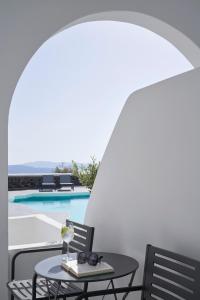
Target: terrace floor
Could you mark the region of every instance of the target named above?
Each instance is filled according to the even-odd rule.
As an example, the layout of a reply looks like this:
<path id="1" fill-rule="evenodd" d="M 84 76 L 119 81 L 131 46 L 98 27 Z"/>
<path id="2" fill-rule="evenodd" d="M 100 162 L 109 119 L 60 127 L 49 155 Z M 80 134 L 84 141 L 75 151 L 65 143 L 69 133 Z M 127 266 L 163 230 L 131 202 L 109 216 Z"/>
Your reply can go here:
<path id="1" fill-rule="evenodd" d="M 22 216 L 36 214 L 40 213 L 37 210 L 37 212 L 29 207 L 25 205 L 17 203 L 10 203 L 9 201 L 8 208 L 8 213 L 9 217 Z M 66 212 L 42 212 L 42 214 L 44 214 L 53 219 L 61 223 L 65 222 L 66 218 Z M 43 194 L 46 192 L 39 192 L 39 190 L 20 190 L 16 191 L 9 191 L 8 194 L 8 199 L 9 199 L 17 195 L 23 195 L 39 193 Z M 75 186 L 74 191 L 68 191 L 71 193 L 82 192 L 86 192 L 88 191 L 86 187 L 79 186 Z M 62 192 L 58 192 L 56 191 L 53 193 L 58 193 L 60 194 Z"/>

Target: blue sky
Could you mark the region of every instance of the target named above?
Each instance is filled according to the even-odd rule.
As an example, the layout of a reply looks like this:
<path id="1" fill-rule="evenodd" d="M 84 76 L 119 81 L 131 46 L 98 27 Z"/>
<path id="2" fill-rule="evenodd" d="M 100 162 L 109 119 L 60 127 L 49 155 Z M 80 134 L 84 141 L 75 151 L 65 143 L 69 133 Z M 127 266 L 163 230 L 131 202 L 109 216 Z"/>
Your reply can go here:
<path id="1" fill-rule="evenodd" d="M 141 27 L 126 23 L 106 21 L 86 23 L 74 26 L 54 36 L 43 44 L 34 55 L 24 71 L 19 81 L 14 94 L 11 106 L 9 120 L 9 164 L 14 164 L 40 160 L 49 161 L 68 161 L 75 160 L 79 162 L 88 162 L 91 155 L 95 155 L 100 161 L 120 113 L 130 93 L 141 88 L 191 69 L 192 65 L 185 58 L 172 44 L 150 31 Z"/>

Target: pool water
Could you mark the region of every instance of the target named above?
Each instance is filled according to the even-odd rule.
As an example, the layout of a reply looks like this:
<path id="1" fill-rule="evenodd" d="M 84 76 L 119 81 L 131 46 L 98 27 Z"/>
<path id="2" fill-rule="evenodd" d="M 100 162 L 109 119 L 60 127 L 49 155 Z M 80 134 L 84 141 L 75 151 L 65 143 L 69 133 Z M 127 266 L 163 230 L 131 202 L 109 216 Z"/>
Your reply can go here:
<path id="1" fill-rule="evenodd" d="M 38 212 L 63 212 L 70 216 L 70 220 L 71 219 L 77 222 L 83 222 L 90 194 L 86 192 L 82 193 L 68 193 L 63 194 L 55 193 L 40 194 L 36 194 L 22 195 L 16 196 L 10 201 L 17 204 L 17 203 L 25 205 Z"/>

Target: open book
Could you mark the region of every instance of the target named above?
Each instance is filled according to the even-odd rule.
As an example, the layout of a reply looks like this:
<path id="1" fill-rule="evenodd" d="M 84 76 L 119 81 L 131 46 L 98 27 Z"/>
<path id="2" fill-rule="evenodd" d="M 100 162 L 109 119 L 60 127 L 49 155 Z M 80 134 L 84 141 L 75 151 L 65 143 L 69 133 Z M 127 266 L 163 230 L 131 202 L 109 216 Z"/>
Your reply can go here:
<path id="1" fill-rule="evenodd" d="M 77 260 L 73 260 L 66 262 L 67 261 L 62 261 L 61 266 L 67 271 L 78 277 L 81 277 L 95 275 L 107 273 L 114 272 L 114 270 L 112 266 L 105 262 L 98 263 L 96 266 L 92 266 L 87 263 L 83 264 L 79 264 L 78 265 Z"/>

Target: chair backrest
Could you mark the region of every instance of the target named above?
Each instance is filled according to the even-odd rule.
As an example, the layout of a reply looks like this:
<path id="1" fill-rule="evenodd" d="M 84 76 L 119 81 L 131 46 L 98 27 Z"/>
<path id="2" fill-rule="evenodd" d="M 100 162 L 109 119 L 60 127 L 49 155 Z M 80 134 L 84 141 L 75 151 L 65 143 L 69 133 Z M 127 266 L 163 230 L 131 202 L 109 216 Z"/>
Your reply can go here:
<path id="1" fill-rule="evenodd" d="M 60 175 L 60 183 L 72 183 L 72 180 L 71 175 L 67 174 L 65 175 Z"/>
<path id="2" fill-rule="evenodd" d="M 143 284 L 144 288 L 141 299 L 144 300 L 200 300 L 200 262 L 189 258 L 166 250 L 151 246 L 152 245 L 147 245 L 146 257 L 145 261 L 144 274 L 144 280 Z"/>
<path id="3" fill-rule="evenodd" d="M 79 252 L 86 251 L 84 252 L 92 251 L 93 242 L 94 232 L 94 227 L 92 227 L 74 222 L 70 220 L 67 220 L 66 219 L 66 223 L 69 221 L 72 223 L 73 223 L 74 229 L 74 237 L 72 241 L 70 242 L 69 247 L 69 251 L 72 252 Z M 65 253 L 66 253 L 67 249 L 67 245 L 64 241 L 63 243 L 63 248 L 62 252 Z"/>
<path id="4" fill-rule="evenodd" d="M 54 183 L 54 176 L 52 175 L 44 175 L 43 178 L 43 183 Z"/>

